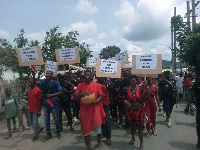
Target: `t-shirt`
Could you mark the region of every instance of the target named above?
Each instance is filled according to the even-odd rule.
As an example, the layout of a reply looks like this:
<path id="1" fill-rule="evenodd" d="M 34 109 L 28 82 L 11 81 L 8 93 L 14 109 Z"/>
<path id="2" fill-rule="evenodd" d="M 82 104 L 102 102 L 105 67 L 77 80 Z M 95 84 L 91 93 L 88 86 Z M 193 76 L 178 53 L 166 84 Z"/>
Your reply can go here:
<path id="1" fill-rule="evenodd" d="M 176 76 L 175 78 L 176 82 L 176 86 L 179 87 L 183 86 L 183 83 L 184 77 Z"/>
<path id="2" fill-rule="evenodd" d="M 14 95 L 10 95 L 12 96 L 5 96 L 5 115 L 6 119 L 13 118 L 11 117 L 16 117 L 17 115 L 17 110 L 16 105 L 17 103 L 15 98 Z"/>
<path id="3" fill-rule="evenodd" d="M 162 88 L 161 91 L 160 96 L 161 94 L 162 99 L 167 99 L 171 100 L 172 97 L 173 99 L 173 87 L 170 81 L 168 81 L 165 79 L 164 79 L 160 81 L 159 84 L 159 89 L 161 87 Z"/>
<path id="4" fill-rule="evenodd" d="M 39 82 L 39 84 L 42 89 L 42 91 L 43 95 L 50 94 L 54 94 L 60 91 L 62 91 L 62 88 L 59 82 L 54 80 L 53 80 L 49 82 L 47 80 L 43 80 Z"/>
<path id="5" fill-rule="evenodd" d="M 102 98 L 102 104 L 105 105 L 109 105 L 109 92 L 106 86 L 107 85 L 100 84 L 98 83 L 103 93 Z"/>
<path id="6" fill-rule="evenodd" d="M 196 102 L 199 103 L 200 103 L 200 81 L 196 81 L 193 85 L 192 87 L 192 91 L 196 92 L 195 93 Z"/>
<path id="7" fill-rule="evenodd" d="M 34 112 L 32 113 L 37 112 L 39 111 L 39 100 L 42 99 L 42 93 L 40 89 L 36 86 L 36 87 L 32 89 L 32 87 L 29 91 L 28 94 L 28 98 L 29 112 Z"/>

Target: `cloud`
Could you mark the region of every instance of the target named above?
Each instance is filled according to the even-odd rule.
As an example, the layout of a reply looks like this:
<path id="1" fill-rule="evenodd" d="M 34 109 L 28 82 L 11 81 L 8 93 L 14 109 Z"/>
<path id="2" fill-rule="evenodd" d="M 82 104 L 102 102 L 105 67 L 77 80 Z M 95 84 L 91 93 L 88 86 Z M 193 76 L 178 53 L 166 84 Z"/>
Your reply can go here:
<path id="1" fill-rule="evenodd" d="M 111 29 L 109 33 L 109 35 L 113 38 L 118 38 L 119 37 L 118 33 L 119 34 L 116 28 L 112 29 Z"/>
<path id="2" fill-rule="evenodd" d="M 100 33 L 98 39 L 103 39 L 107 38 L 107 35 L 104 33 Z"/>
<path id="3" fill-rule="evenodd" d="M 45 42 L 44 41 L 45 35 L 46 37 L 46 32 L 42 31 L 41 32 L 37 32 L 29 33 L 25 34 L 25 37 L 27 37 L 28 41 L 35 41 L 36 40 L 40 42 L 41 43 Z"/>
<path id="4" fill-rule="evenodd" d="M 72 23 L 70 27 L 61 28 L 63 29 L 60 31 L 64 34 L 66 34 L 71 31 L 78 31 L 79 35 L 80 34 L 90 33 L 88 34 L 95 33 L 97 31 L 97 27 L 95 23 L 96 22 L 90 21 L 86 22 L 80 22 Z"/>
<path id="5" fill-rule="evenodd" d="M 9 38 L 9 33 L 8 32 L 4 30 L 0 30 L 0 38 L 7 39 Z"/>
<path id="6" fill-rule="evenodd" d="M 75 10 L 76 10 L 81 13 L 86 14 L 92 14 L 98 12 L 98 10 L 99 10 L 97 6 L 93 5 L 92 6 L 92 2 L 87 0 L 79 0 L 79 3 L 75 6 Z"/>
<path id="7" fill-rule="evenodd" d="M 122 25 L 123 33 L 124 38 L 125 38 L 130 41 L 149 41 L 161 37 L 168 28 L 170 28 L 170 20 L 172 15 L 173 17 L 173 9 L 174 1 L 172 0 L 141 0 L 136 4 L 138 5 L 133 5 L 131 2 L 127 1 L 121 1 L 120 8 L 114 13 L 118 20 L 121 24 Z M 180 3 L 182 4 L 183 2 L 179 2 L 178 6 Z"/>
<path id="8" fill-rule="evenodd" d="M 126 50 L 130 53 L 142 53 L 142 48 L 135 45 L 130 41 L 127 40 L 123 38 L 123 39 L 120 40 L 120 47 L 123 47 L 125 49 L 122 49 L 123 51 Z"/>

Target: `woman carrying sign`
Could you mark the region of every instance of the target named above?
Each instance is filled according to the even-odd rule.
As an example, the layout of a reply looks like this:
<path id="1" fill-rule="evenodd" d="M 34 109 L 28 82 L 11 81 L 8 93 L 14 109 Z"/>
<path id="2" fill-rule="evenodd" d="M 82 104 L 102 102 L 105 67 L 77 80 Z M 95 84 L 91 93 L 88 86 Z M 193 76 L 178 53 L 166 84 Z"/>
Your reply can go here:
<path id="1" fill-rule="evenodd" d="M 130 81 L 130 85 L 132 85 L 128 88 L 126 88 L 126 92 L 123 93 L 125 93 L 123 97 L 121 98 L 125 99 L 122 101 L 125 103 L 127 107 L 126 111 L 127 117 L 128 120 L 131 125 L 131 129 L 132 139 L 129 143 L 129 144 L 133 145 L 135 141 L 135 137 L 134 136 L 136 128 L 138 129 L 138 133 L 140 141 L 140 150 L 143 150 L 143 136 L 144 118 L 144 104 L 141 97 L 142 95 L 141 89 L 138 85 L 137 87 L 137 80 L 138 80 L 137 76 L 133 75 L 129 77 Z"/>
<path id="2" fill-rule="evenodd" d="M 106 116 L 103 108 L 102 103 L 100 103 L 103 94 L 100 87 L 97 83 L 93 82 L 92 81 L 92 74 L 90 70 L 86 70 L 84 73 L 84 82 L 83 82 L 78 85 L 74 96 L 75 96 L 76 99 L 80 99 L 89 96 L 93 94 L 95 94 L 94 102 L 93 102 L 89 104 L 83 103 L 83 99 L 82 99 L 80 109 L 80 119 L 82 131 L 82 133 L 84 137 L 87 148 L 87 150 L 91 150 L 90 136 L 90 132 L 94 131 L 97 135 L 98 141 L 98 148 L 100 148 L 102 147 L 101 125 L 104 124 L 105 124 L 105 116 Z"/>

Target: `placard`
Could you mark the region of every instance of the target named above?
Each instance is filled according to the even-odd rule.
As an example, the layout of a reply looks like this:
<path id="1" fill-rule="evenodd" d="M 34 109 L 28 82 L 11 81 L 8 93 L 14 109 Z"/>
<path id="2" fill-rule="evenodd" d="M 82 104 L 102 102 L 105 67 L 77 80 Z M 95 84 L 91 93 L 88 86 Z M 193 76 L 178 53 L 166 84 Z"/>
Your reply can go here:
<path id="1" fill-rule="evenodd" d="M 87 58 L 86 67 L 96 67 L 97 62 L 97 58 L 92 57 L 88 57 L 90 58 Z"/>
<path id="2" fill-rule="evenodd" d="M 125 51 L 120 53 L 119 53 L 115 55 L 115 60 L 117 61 L 121 61 L 121 65 L 123 66 L 125 64 L 129 63 L 128 59 L 128 55 L 127 51 Z"/>
<path id="3" fill-rule="evenodd" d="M 57 69 L 58 67 L 57 62 L 46 60 L 45 67 L 45 72 L 50 71 L 54 72 L 53 73 L 53 76 L 57 76 Z"/>
<path id="4" fill-rule="evenodd" d="M 162 54 L 156 54 L 157 58 L 157 62 L 156 69 L 148 69 L 150 68 L 144 69 L 136 69 L 136 62 L 137 64 L 136 60 L 136 56 L 138 55 L 132 55 L 132 74 L 142 74 L 140 75 L 144 74 L 148 75 L 157 74 L 161 74 L 162 72 Z M 146 54 L 147 56 L 149 55 L 147 54 Z"/>
<path id="5" fill-rule="evenodd" d="M 117 72 L 117 61 L 109 60 L 101 59 L 100 72 L 107 73 L 111 73 L 116 74 Z"/>
<path id="6" fill-rule="evenodd" d="M 80 63 L 80 61 L 79 48 L 77 47 L 73 48 L 71 48 L 57 49 L 55 50 L 56 56 L 56 58 L 58 65 L 63 64 L 67 64 Z"/>
<path id="7" fill-rule="evenodd" d="M 33 46 L 33 47 L 17 48 L 16 47 L 17 58 L 18 56 L 18 61 L 20 66 L 25 66 L 38 65 L 42 65 L 44 64 L 43 59 L 43 58 L 40 46 Z"/>
<path id="8" fill-rule="evenodd" d="M 157 67 L 157 55 L 155 54 L 150 54 L 148 55 L 136 55 L 136 69 L 156 69 Z"/>
<path id="9" fill-rule="evenodd" d="M 96 76 L 99 77 L 104 77 L 117 78 L 121 78 L 121 63 L 120 61 L 116 61 L 108 59 L 108 60 L 98 58 L 97 60 L 96 71 Z"/>
<path id="10" fill-rule="evenodd" d="M 132 68 L 132 62 L 130 62 L 128 63 L 123 65 L 123 68 Z"/>

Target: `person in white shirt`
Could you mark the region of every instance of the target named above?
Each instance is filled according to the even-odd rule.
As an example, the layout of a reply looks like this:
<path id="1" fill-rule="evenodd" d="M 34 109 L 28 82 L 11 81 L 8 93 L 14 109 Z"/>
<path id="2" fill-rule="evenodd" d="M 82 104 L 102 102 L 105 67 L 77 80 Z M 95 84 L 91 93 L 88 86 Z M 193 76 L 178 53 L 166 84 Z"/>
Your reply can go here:
<path id="1" fill-rule="evenodd" d="M 176 90 L 177 94 L 177 100 L 180 101 L 181 101 L 181 98 L 183 98 L 183 81 L 184 79 L 183 74 L 181 71 L 178 76 L 175 77 Z"/>

